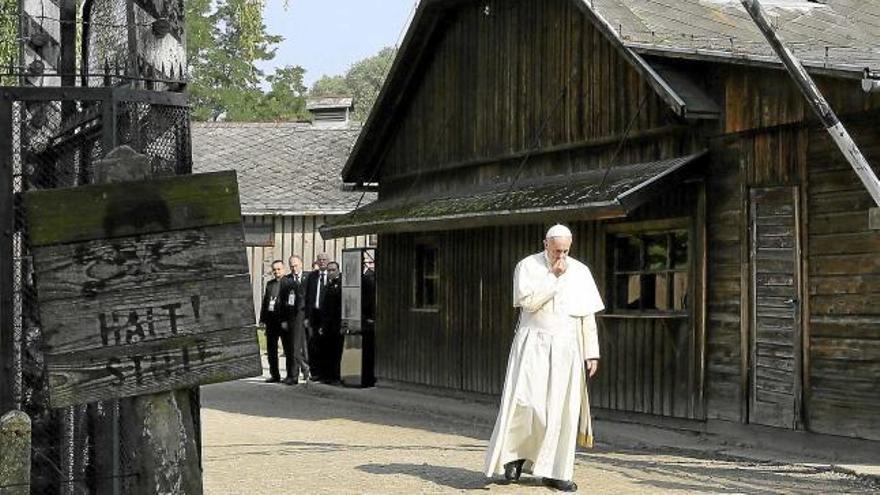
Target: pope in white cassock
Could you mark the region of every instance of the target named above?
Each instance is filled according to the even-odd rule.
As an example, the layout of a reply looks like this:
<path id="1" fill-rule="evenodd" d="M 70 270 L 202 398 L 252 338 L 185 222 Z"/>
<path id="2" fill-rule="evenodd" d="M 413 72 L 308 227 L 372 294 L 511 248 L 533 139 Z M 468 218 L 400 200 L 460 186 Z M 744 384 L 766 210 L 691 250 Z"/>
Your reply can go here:
<path id="1" fill-rule="evenodd" d="M 511 348 L 499 412 L 486 456 L 484 473 L 488 476 L 503 474 L 510 481 L 517 481 L 523 471 L 543 478 L 544 484 L 563 491 L 577 491 L 577 485 L 572 481 L 576 444 L 592 446 L 592 431 L 586 385 L 585 369 L 592 377 L 598 369 L 599 350 L 595 316 L 604 306 L 589 267 L 568 256 L 572 241 L 571 231 L 563 225 L 556 225 L 549 230 L 544 241 L 545 251 L 526 257 L 517 264 L 514 274 L 513 306 L 521 308 L 519 323 Z"/>

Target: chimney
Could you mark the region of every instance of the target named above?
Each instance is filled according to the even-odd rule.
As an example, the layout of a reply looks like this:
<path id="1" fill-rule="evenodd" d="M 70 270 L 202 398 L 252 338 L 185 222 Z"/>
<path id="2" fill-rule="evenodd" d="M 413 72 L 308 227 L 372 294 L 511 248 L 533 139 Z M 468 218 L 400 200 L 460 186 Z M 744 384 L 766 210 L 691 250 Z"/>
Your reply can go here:
<path id="1" fill-rule="evenodd" d="M 306 109 L 311 113 L 313 125 L 323 127 L 339 127 L 343 128 L 348 127 L 353 109 L 353 98 L 349 97 L 321 97 L 307 99 Z"/>

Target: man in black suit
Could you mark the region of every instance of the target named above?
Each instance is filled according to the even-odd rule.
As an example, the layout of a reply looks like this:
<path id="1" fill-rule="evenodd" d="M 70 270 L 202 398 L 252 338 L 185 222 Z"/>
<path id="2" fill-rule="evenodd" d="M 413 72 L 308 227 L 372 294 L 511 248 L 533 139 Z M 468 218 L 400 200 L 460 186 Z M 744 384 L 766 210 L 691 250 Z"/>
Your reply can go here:
<path id="1" fill-rule="evenodd" d="M 375 385 L 375 376 L 374 367 L 375 359 L 374 355 L 375 351 L 375 332 L 376 304 L 375 300 L 376 296 L 376 282 L 374 266 L 374 262 L 371 258 L 365 261 L 365 270 L 362 277 L 361 286 L 361 298 L 363 325 L 362 323 L 363 345 L 362 385 L 366 387 Z"/>
<path id="2" fill-rule="evenodd" d="M 287 292 L 287 283 L 284 276 L 285 270 L 283 261 L 277 260 L 272 263 L 273 279 L 267 282 L 262 302 L 260 314 L 260 323 L 265 325 L 270 376 L 265 382 L 272 383 L 280 382 L 280 373 L 278 363 L 278 340 L 280 339 L 284 350 L 289 379 L 292 366 L 292 351 L 290 343 L 290 334 L 287 328 L 285 302 L 281 296 Z"/>
<path id="3" fill-rule="evenodd" d="M 286 313 L 286 320 L 291 340 L 292 358 L 292 368 L 288 367 L 287 378 L 284 383 L 291 384 L 297 384 L 300 371 L 305 379 L 309 380 L 309 367 L 307 347 L 307 341 L 304 323 L 305 317 L 305 302 L 304 297 L 306 282 L 306 277 L 302 272 L 303 266 L 302 259 L 297 255 L 293 255 L 288 259 L 290 272 L 285 278 L 286 284 L 282 298 L 285 303 Z"/>
<path id="4" fill-rule="evenodd" d="M 341 325 L 341 304 L 342 300 L 340 271 L 339 264 L 331 260 L 327 265 L 327 272 L 328 276 L 327 287 L 324 292 L 321 306 L 322 312 L 322 326 L 326 364 L 324 378 L 325 383 L 340 384 L 340 366 L 344 343 Z"/>
<path id="5" fill-rule="evenodd" d="M 317 380 L 326 377 L 326 356 L 321 317 L 322 317 L 321 304 L 327 285 L 327 264 L 330 257 L 325 253 L 319 253 L 316 258 L 317 269 L 309 274 L 306 281 L 305 298 L 305 323 L 308 340 L 308 354 L 310 358 L 310 368 L 312 378 Z"/>

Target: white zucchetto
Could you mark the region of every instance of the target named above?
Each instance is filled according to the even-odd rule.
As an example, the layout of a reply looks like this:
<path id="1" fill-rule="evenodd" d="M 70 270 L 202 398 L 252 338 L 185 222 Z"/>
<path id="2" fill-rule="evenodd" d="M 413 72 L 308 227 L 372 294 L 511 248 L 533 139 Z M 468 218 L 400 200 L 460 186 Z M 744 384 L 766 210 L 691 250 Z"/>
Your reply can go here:
<path id="1" fill-rule="evenodd" d="M 572 234 L 570 230 L 565 226 L 560 224 L 556 224 L 547 231 L 545 238 L 550 239 L 558 237 L 567 237 L 571 238 Z"/>

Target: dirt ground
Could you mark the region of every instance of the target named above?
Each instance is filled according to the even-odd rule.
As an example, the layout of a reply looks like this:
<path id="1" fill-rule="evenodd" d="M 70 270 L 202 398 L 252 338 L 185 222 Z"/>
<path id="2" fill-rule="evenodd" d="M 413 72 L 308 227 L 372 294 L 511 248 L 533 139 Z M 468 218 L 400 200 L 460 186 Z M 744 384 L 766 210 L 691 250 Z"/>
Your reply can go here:
<path id="1" fill-rule="evenodd" d="M 499 480 L 486 479 L 481 472 L 484 450 L 491 432 L 489 425 L 395 409 L 320 393 L 319 387 L 291 386 L 263 383 L 260 378 L 202 387 L 203 460 L 206 494 L 280 494 L 311 493 L 341 494 L 351 493 L 392 494 L 476 492 L 507 493 L 552 493 L 537 480 L 524 477 L 519 485 L 507 485 Z M 879 488 L 860 478 L 818 468 L 718 458 L 667 449 L 623 449 L 601 444 L 595 450 L 578 453 L 574 476 L 582 493 L 876 493 Z"/>

